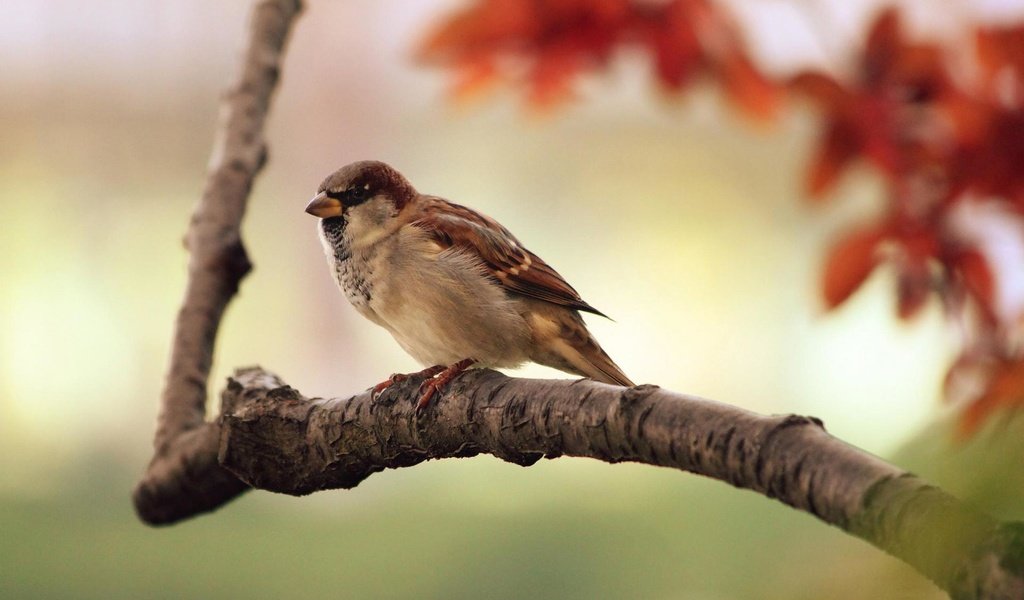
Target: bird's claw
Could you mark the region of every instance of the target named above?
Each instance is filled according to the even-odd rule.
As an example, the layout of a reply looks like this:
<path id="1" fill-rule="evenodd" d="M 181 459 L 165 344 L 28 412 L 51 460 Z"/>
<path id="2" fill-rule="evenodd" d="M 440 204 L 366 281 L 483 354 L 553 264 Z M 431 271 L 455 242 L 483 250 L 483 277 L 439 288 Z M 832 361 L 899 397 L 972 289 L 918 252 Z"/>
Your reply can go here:
<path id="1" fill-rule="evenodd" d="M 439 377 L 435 376 L 424 381 L 419 387 L 420 396 L 416 406 L 416 412 L 421 413 L 429 404 L 434 395 L 436 395 L 439 387 L 444 384 L 438 382 Z"/>
<path id="2" fill-rule="evenodd" d="M 406 374 L 396 373 L 391 375 L 388 379 L 377 384 L 372 388 L 371 395 L 371 400 L 377 400 L 384 391 L 393 385 L 402 382 L 410 377 Z"/>
<path id="3" fill-rule="evenodd" d="M 435 365 L 418 372 L 409 374 L 395 373 L 391 375 L 388 379 L 379 383 L 372 388 L 371 397 L 374 401 L 387 389 L 393 385 L 404 381 L 413 377 L 427 377 L 429 382 L 435 375 L 444 371 L 446 367 L 442 365 Z"/>
<path id="4" fill-rule="evenodd" d="M 419 390 L 421 394 L 416 406 L 416 412 L 421 413 L 429 404 L 438 391 L 458 375 L 477 362 L 475 359 L 468 358 L 459 361 L 447 367 L 437 371 L 421 384 Z"/>
<path id="5" fill-rule="evenodd" d="M 459 374 L 475 363 L 474 359 L 465 359 L 448 366 L 436 365 L 412 374 L 393 374 L 386 380 L 374 386 L 371 392 L 371 399 L 376 400 L 387 389 L 393 385 L 414 377 L 426 377 L 419 387 L 420 396 L 416 405 L 416 413 L 422 412 L 441 388 L 446 385 Z"/>

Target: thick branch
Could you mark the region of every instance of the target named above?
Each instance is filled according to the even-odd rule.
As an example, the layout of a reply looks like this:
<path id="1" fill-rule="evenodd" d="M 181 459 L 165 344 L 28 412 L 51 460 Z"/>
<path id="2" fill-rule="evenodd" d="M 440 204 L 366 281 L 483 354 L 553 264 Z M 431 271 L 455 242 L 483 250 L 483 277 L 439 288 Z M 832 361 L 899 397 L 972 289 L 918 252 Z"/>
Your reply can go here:
<path id="1" fill-rule="evenodd" d="M 343 400 L 307 399 L 264 370 L 240 370 L 223 394 L 219 462 L 252 487 L 296 495 L 332 488 L 350 488 L 382 469 L 411 466 L 430 459 L 490 454 L 522 466 L 563 455 L 595 458 L 610 463 L 629 461 L 674 468 L 704 475 L 775 498 L 859 537 L 914 566 L 957 598 L 1024 598 L 1024 531 L 1019 523 L 1002 524 L 973 510 L 917 477 L 828 435 L 818 419 L 796 416 L 763 416 L 734 407 L 646 386 L 625 389 L 587 381 L 511 379 L 493 371 L 473 371 L 456 379 L 435 405 L 419 416 L 414 409 L 419 380 L 395 386 L 374 402 L 367 393 Z"/>
<path id="2" fill-rule="evenodd" d="M 185 488 L 203 494 L 192 495 L 180 509 L 183 515 L 214 507 L 248 489 L 220 468 L 203 450 L 216 443 L 217 431 L 205 422 L 206 390 L 216 334 L 225 309 L 251 266 L 241 240 L 240 226 L 252 182 L 266 160 L 266 147 L 262 132 L 272 93 L 276 85 L 282 53 L 290 27 L 301 8 L 300 0 L 262 0 L 255 5 L 251 17 L 248 42 L 237 81 L 225 95 L 204 191 L 193 215 L 184 243 L 190 252 L 187 289 L 176 320 L 170 363 L 163 392 L 154 443 L 155 455 L 133 496 L 137 512 L 150 523 L 173 519 L 179 510 L 171 505 Z M 203 481 L 201 489 L 183 483 Z M 212 481 L 220 483 L 211 487 L 205 485 Z"/>

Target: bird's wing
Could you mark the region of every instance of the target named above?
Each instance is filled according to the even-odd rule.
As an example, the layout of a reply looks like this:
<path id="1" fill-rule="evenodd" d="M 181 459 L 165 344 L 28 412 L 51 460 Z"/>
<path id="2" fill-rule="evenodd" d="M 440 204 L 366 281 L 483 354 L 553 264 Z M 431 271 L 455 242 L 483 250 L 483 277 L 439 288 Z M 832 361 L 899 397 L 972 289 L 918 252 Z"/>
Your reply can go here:
<path id="1" fill-rule="evenodd" d="M 445 248 L 454 248 L 477 255 L 493 278 L 508 290 L 526 296 L 602 316 L 606 316 L 583 300 L 577 292 L 558 273 L 539 257 L 523 247 L 511 233 L 496 221 L 469 208 L 434 197 L 423 197 L 422 207 L 411 224 L 428 232 L 438 244 Z"/>

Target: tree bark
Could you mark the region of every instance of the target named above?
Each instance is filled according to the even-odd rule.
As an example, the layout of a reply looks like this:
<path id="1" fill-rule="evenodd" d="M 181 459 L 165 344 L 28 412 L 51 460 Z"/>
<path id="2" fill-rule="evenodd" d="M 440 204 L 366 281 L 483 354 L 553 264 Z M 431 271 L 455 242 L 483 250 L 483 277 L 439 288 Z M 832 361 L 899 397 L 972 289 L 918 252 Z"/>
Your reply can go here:
<path id="1" fill-rule="evenodd" d="M 249 488 L 218 466 L 210 449 L 217 446 L 217 431 L 205 423 L 205 404 L 215 339 L 222 315 L 251 266 L 241 238 L 240 226 L 254 179 L 265 163 L 267 152 L 262 132 L 271 97 L 278 79 L 281 58 L 290 27 L 301 10 L 300 0 L 263 0 L 255 4 L 250 17 L 249 35 L 239 75 L 224 97 L 204 192 L 193 214 L 184 242 L 190 253 L 187 288 L 176 321 L 169 367 L 163 391 L 154 443 L 155 454 L 134 494 L 134 505 L 141 518 L 152 523 L 168 522 L 185 515 L 215 508 Z"/>
<path id="2" fill-rule="evenodd" d="M 415 410 L 419 378 L 391 387 L 374 401 L 367 392 L 347 399 L 309 399 L 260 368 L 239 370 L 224 391 L 218 461 L 252 487 L 298 496 L 325 489 L 351 488 L 383 469 L 413 466 L 427 460 L 488 454 L 527 467 L 541 459 L 563 456 L 589 457 L 611 463 L 627 461 L 674 468 L 714 478 L 774 498 L 861 538 L 912 565 L 957 599 L 1024 598 L 1024 523 L 999 523 L 915 476 L 827 434 L 818 419 L 794 415 L 762 416 L 736 407 L 670 392 L 651 385 L 623 388 L 588 381 L 512 379 L 491 370 L 472 370 L 453 381 L 435 404 L 420 414 Z"/>

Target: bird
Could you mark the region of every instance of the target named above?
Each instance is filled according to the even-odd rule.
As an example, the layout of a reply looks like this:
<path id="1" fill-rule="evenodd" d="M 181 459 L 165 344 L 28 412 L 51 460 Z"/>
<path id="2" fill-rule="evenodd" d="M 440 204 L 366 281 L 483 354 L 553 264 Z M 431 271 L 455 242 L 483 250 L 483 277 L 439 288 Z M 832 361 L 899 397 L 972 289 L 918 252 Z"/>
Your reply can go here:
<path id="1" fill-rule="evenodd" d="M 416 375 L 426 377 L 419 390 L 417 412 L 426 408 L 435 394 L 459 374 L 470 367 L 515 368 L 529 361 L 608 384 L 630 387 L 634 385 L 589 332 L 580 312 L 606 316 L 589 304 L 550 265 L 528 249 L 507 229 L 487 215 L 436 196 L 419 193 L 401 173 L 384 162 L 368 160 L 345 165 L 324 179 L 304 210 L 319 219 L 318 232 L 332 275 L 347 299 L 361 315 L 387 330 L 409 355 L 426 368 L 415 374 L 395 374 L 373 388 L 374 397 L 395 383 Z"/>

